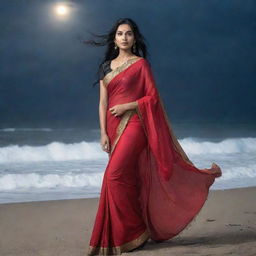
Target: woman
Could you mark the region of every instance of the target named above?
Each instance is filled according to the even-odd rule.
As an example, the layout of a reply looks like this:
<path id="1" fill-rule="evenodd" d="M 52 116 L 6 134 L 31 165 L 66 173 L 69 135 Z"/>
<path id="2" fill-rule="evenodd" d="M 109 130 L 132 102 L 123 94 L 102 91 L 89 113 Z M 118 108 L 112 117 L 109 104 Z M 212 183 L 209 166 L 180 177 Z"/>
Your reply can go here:
<path id="1" fill-rule="evenodd" d="M 207 199 L 209 188 L 217 177 L 221 176 L 221 170 L 218 165 L 213 163 L 211 169 L 199 169 L 193 165 L 181 147 L 173 132 L 156 85 L 150 65 L 146 58 L 147 54 L 147 49 L 142 36 L 135 22 L 130 19 L 119 19 L 105 39 L 108 46 L 104 62 L 100 65 L 100 94 L 99 111 L 101 134 L 101 145 L 103 150 L 108 153 L 109 159 L 103 179 L 98 209 L 92 233 L 88 255 L 117 255 L 143 247 L 149 238 L 154 241 L 159 242 L 170 239 L 182 231 L 194 218 L 198 213 Z M 92 41 L 84 41 L 98 45 L 105 44 Z"/>

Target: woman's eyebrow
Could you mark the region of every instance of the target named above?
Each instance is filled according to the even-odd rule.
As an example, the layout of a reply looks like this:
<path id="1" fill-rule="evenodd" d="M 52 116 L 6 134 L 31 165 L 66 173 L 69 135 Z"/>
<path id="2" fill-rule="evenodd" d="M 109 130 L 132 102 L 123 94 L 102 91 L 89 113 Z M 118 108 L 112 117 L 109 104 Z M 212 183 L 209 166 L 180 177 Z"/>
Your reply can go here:
<path id="1" fill-rule="evenodd" d="M 125 31 L 128 32 L 133 32 L 131 30 L 127 30 L 129 31 Z M 117 32 L 124 32 L 119 30 L 118 30 Z"/>

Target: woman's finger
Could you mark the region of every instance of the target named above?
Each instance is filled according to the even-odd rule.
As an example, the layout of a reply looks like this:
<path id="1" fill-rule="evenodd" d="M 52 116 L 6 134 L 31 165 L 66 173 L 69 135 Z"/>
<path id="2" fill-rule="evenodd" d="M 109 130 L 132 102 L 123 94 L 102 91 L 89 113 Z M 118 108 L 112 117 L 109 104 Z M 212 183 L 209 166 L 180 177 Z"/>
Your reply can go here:
<path id="1" fill-rule="evenodd" d="M 109 142 L 109 141 L 107 141 L 107 151 L 109 151 L 109 145 L 110 147 Z"/>
<path id="2" fill-rule="evenodd" d="M 106 142 L 105 147 L 106 150 L 108 150 L 109 146 L 109 144 L 110 143 Z"/>

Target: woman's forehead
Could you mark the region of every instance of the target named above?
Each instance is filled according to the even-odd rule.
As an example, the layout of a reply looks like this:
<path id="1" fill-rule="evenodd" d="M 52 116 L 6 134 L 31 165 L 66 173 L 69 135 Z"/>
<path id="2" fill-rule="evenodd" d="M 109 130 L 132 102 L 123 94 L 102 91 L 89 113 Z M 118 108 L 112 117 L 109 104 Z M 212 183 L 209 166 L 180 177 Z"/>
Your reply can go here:
<path id="1" fill-rule="evenodd" d="M 132 30 L 130 26 L 131 25 L 125 24 L 121 24 L 120 26 L 119 24 L 117 31 L 121 31 L 124 32 L 128 31 L 132 31 Z"/>

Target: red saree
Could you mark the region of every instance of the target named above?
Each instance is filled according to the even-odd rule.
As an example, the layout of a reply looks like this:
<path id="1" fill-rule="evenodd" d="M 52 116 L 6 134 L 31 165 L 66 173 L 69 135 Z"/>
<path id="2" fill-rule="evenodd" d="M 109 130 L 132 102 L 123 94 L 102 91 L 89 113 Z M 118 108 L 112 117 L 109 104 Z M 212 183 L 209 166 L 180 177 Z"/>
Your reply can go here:
<path id="1" fill-rule="evenodd" d="M 103 81 L 108 91 L 108 109 L 116 105 L 135 101 L 139 104 L 136 110 L 128 110 L 121 116 L 114 116 L 107 110 L 107 131 L 110 141 L 111 151 L 103 179 L 98 209 L 87 255 L 119 255 L 137 247 L 150 238 L 155 241 L 162 241 L 170 239 L 182 231 L 196 216 L 206 201 L 210 187 L 213 183 L 216 177 L 221 176 L 221 169 L 217 166 L 207 169 L 199 169 L 195 167 L 182 149 L 177 139 L 173 133 L 159 93 L 149 64 L 146 59 L 138 57 L 131 59 L 105 76 Z"/>

